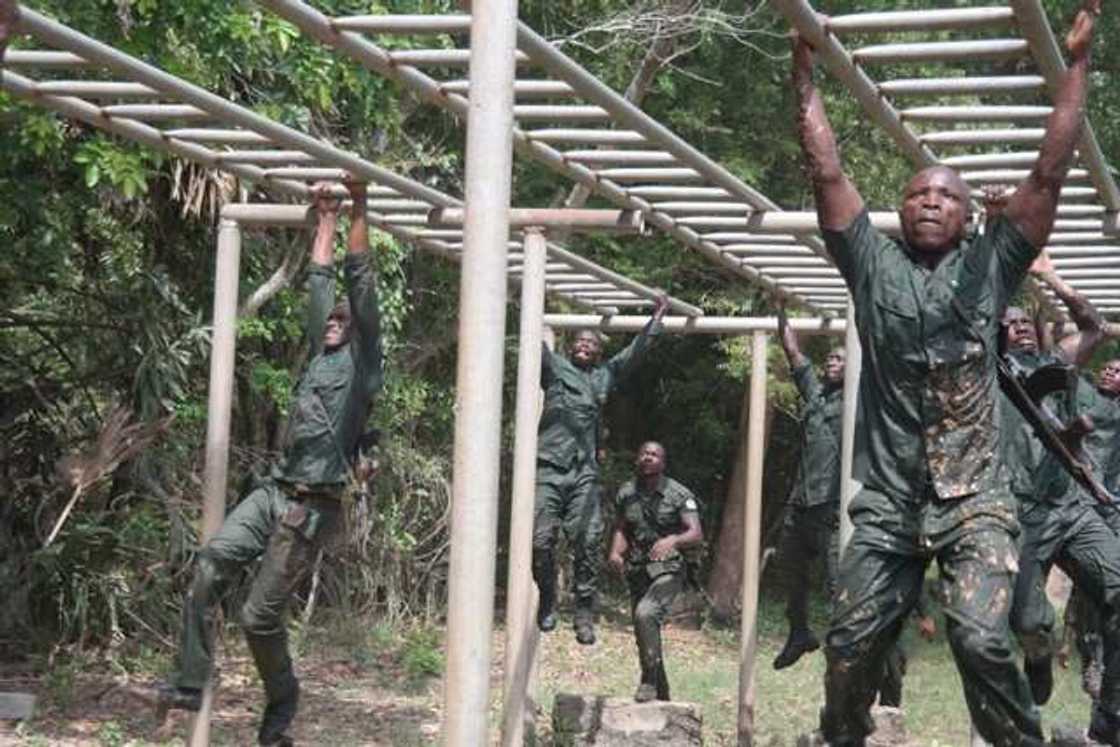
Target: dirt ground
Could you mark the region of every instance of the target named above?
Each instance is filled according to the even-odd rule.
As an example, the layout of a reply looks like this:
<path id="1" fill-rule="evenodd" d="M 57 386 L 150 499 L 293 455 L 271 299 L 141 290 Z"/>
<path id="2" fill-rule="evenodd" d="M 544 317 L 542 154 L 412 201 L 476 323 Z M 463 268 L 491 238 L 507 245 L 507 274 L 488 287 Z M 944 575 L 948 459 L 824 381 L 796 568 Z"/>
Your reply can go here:
<path id="1" fill-rule="evenodd" d="M 293 733 L 297 744 L 373 746 L 423 745 L 435 742 L 439 727 L 439 679 L 432 677 L 420 682 L 406 683 L 393 666 L 383 667 L 374 662 L 363 665 L 343 659 L 311 655 L 299 658 L 298 669 L 302 684 L 301 709 Z M 0 680 L 0 690 L 31 692 L 39 696 L 39 708 L 33 720 L 21 726 L 0 722 L 0 745 L 65 745 L 69 747 L 112 747 L 128 745 L 185 745 L 191 723 L 185 714 L 173 712 L 162 726 L 156 722 L 151 697 L 158 680 L 153 676 L 134 676 L 97 671 L 76 674 L 67 703 L 58 703 L 44 678 L 6 677 Z M 261 690 L 250 660 L 245 654 L 224 657 L 212 720 L 211 744 L 218 745 L 254 745 L 262 706 Z"/>

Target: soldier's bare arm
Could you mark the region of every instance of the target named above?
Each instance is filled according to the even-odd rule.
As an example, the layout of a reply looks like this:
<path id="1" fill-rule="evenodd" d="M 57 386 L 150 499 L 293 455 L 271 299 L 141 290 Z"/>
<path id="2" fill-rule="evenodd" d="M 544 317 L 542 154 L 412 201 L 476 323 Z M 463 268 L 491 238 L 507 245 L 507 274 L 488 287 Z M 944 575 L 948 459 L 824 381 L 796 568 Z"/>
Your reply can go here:
<path id="1" fill-rule="evenodd" d="M 822 228 L 838 231 L 847 228 L 863 209 L 864 203 L 857 189 L 842 169 L 837 144 L 820 95 L 813 82 L 813 51 L 811 45 L 800 35 L 794 34 L 792 38 L 792 78 L 798 107 L 797 122 L 799 137 L 814 189 L 819 223 Z"/>
<path id="2" fill-rule="evenodd" d="M 6 48 L 11 37 L 15 35 L 19 16 L 19 7 L 16 0 L 0 0 L 0 67 L 2 67 L 3 59 Z"/>
<path id="3" fill-rule="evenodd" d="M 351 197 L 350 226 L 348 238 L 348 253 L 352 255 L 368 252 L 369 247 L 369 233 L 367 221 L 367 186 L 365 182 L 349 180 L 345 183 Z"/>
<path id="4" fill-rule="evenodd" d="M 317 226 L 312 246 L 311 255 L 312 262 L 321 265 L 329 266 L 333 264 L 334 237 L 337 226 L 339 207 L 339 200 L 331 194 L 331 184 L 326 182 L 319 182 L 312 187 L 312 196 L 317 215 Z"/>
<path id="5" fill-rule="evenodd" d="M 791 369 L 798 368 L 809 362 L 800 350 L 796 333 L 790 328 L 784 306 L 779 306 L 777 313 L 777 319 L 779 338 Z"/>
<path id="6" fill-rule="evenodd" d="M 1061 188 L 1073 158 L 1074 149 L 1081 134 L 1089 75 L 1090 52 L 1095 22 L 1101 11 L 1101 0 L 1086 0 L 1076 17 L 1066 40 L 1070 63 L 1054 98 L 1054 106 L 1046 124 L 1046 133 L 1040 147 L 1039 156 L 1029 175 L 1009 199 L 1005 213 L 1032 245 L 1039 248 L 1045 245 L 1053 226 Z"/>
<path id="7" fill-rule="evenodd" d="M 664 293 L 660 293 L 656 298 L 652 317 L 655 322 L 661 322 L 669 308 L 669 300 L 668 295 Z"/>
<path id="8" fill-rule="evenodd" d="M 623 524 L 620 518 L 616 520 L 612 536 L 608 558 L 608 563 L 611 568 L 620 573 L 624 571 L 624 554 L 628 548 L 628 545 L 623 528 Z"/>
<path id="9" fill-rule="evenodd" d="M 1078 332 L 1064 337 L 1058 341 L 1056 352 L 1067 361 L 1079 366 L 1088 362 L 1097 346 L 1105 339 L 1104 322 L 1099 312 L 1087 298 L 1063 281 L 1054 269 L 1052 262 L 1047 253 L 1042 252 L 1029 269 L 1033 276 L 1053 290 L 1069 311 L 1070 316 L 1077 326 Z"/>
<path id="10" fill-rule="evenodd" d="M 652 547 L 650 551 L 650 560 L 655 561 L 663 560 L 675 549 L 685 548 L 703 541 L 703 536 L 698 514 L 689 512 L 682 515 L 681 519 L 686 529 L 681 533 L 660 538 Z"/>

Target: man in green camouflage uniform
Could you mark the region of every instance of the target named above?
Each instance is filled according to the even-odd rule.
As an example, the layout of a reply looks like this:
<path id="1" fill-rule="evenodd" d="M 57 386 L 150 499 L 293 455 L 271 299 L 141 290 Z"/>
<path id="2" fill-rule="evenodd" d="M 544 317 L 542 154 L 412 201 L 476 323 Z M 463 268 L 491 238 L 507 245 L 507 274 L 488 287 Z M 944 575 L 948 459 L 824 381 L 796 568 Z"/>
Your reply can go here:
<path id="1" fill-rule="evenodd" d="M 1050 661 L 1055 644 L 1053 633 L 1055 614 L 1045 595 L 1045 584 L 1051 565 L 1056 563 L 1074 580 L 1075 586 L 1091 605 L 1094 615 L 1093 627 L 1101 640 L 1103 667 L 1099 695 L 1093 707 L 1089 736 L 1097 742 L 1120 746 L 1120 541 L 1098 510 L 1099 504 L 1065 472 L 1051 453 L 1043 453 L 1033 474 L 1033 491 L 1020 510 L 1024 530 L 1019 581 L 1015 593 L 1012 624 L 1021 641 L 1026 657 L 1026 666 L 1037 701 L 1042 702 L 1050 695 Z M 1120 432 L 1120 411 L 1113 392 L 1104 393 L 1080 381 L 1071 398 L 1055 398 L 1054 407 L 1067 416 L 1089 415 L 1095 429 L 1082 441 L 1105 487 L 1115 491 L 1117 437 Z M 1009 352 L 1015 350 L 1014 327 L 1009 327 Z M 1029 362 L 1031 354 L 1029 339 L 1025 355 Z M 1081 360 L 1092 351 L 1090 346 Z"/>
<path id="2" fill-rule="evenodd" d="M 1098 397 L 1087 391 L 1082 392 L 1084 412 L 1094 422 L 1094 431 L 1084 440 L 1085 447 L 1099 470 L 1105 486 L 1114 496 L 1120 493 L 1120 381 L 1120 360 L 1110 360 L 1100 369 L 1096 384 Z M 1083 690 L 1096 702 L 1100 697 L 1104 666 L 1102 617 L 1099 609 L 1075 583 L 1066 607 L 1065 624 L 1067 638 L 1072 636 L 1080 658 Z M 1116 535 L 1120 536 L 1120 511 L 1115 507 L 1094 503 L 1094 507 L 1103 520 Z"/>
<path id="3" fill-rule="evenodd" d="M 686 577 L 686 561 L 680 551 L 703 541 L 698 504 L 690 490 L 665 475 L 666 456 L 663 445 L 651 441 L 641 445 L 636 460 L 636 476 L 621 487 L 615 501 L 615 522 L 608 561 L 613 568 L 624 573 L 630 590 L 632 615 L 642 677 L 635 695 L 636 702 L 671 699 L 662 653 L 661 627 L 677 594 L 684 588 Z"/>
<path id="4" fill-rule="evenodd" d="M 544 390 L 544 406 L 539 424 L 533 540 L 532 573 L 539 590 L 538 629 L 547 632 L 555 628 L 556 571 L 554 553 L 558 530 L 563 529 L 573 550 L 576 608 L 574 625 L 578 642 L 589 646 L 595 642 L 593 606 L 602 551 L 603 527 L 601 513 L 598 454 L 601 409 L 610 395 L 642 357 L 661 327 L 661 321 L 669 305 L 666 296 L 658 298 L 651 321 L 628 346 L 604 363 L 600 363 L 601 341 L 595 330 L 580 330 L 573 339 L 570 359 L 553 353 L 542 345 L 541 385 Z"/>
<path id="5" fill-rule="evenodd" d="M 1011 617 L 1012 628 L 1018 636 L 1026 654 L 1024 666 L 1036 704 L 1048 701 L 1052 688 L 1052 667 L 1054 612 L 1045 595 L 1045 581 L 1054 562 L 1076 578 L 1084 579 L 1089 596 L 1097 602 L 1106 598 L 1111 574 L 1117 572 L 1111 556 L 1120 562 L 1120 548 L 1086 496 L 1073 491 L 1064 497 L 1067 486 L 1062 484 L 1059 492 L 1045 493 L 1039 490 L 1040 481 L 1054 484 L 1040 470 L 1044 462 L 1045 449 L 1019 411 L 1008 401 L 1003 408 L 1003 445 L 1011 489 L 1018 502 L 1023 534 L 1020 550 L 1020 566 Z M 1063 301 L 1079 328 L 1078 334 L 1066 337 L 1056 347 L 1040 345 L 1036 322 L 1020 308 L 1010 307 L 1003 318 L 1003 348 L 1007 357 L 1028 374 L 1046 365 L 1085 364 L 1103 337 L 1103 322 L 1091 303 L 1056 275 L 1048 257 L 1043 253 L 1030 270 Z M 1055 394 L 1048 406 L 1067 411 L 1061 394 Z M 1045 459 L 1051 469 L 1058 466 Z"/>
<path id="6" fill-rule="evenodd" d="M 855 529 L 842 557 L 831 625 L 826 641 L 825 705 L 820 719 L 823 736 L 833 747 L 863 745 L 874 727 L 869 710 L 882 675 L 883 663 L 919 593 L 927 563 L 935 558 L 940 565 L 947 633 L 972 719 L 980 734 L 998 747 L 1043 744 L 1038 714 L 1014 658 L 1008 621 L 1017 557 L 1018 525 L 1014 501 L 1001 474 L 996 363 L 999 324 L 1009 299 L 1051 232 L 1061 187 L 1079 137 L 1088 78 L 1088 54 L 1099 0 L 1089 0 L 1066 41 L 1071 57 L 1033 169 L 983 235 L 970 239 L 967 229 L 970 189 L 956 173 L 945 167 L 924 168 L 906 185 L 899 213 L 903 239 L 891 240 L 874 229 L 860 194 L 845 174 L 821 98 L 812 81 L 813 55 L 810 43 L 797 36 L 793 42 L 793 80 L 799 108 L 798 130 L 814 187 L 819 221 L 827 248 L 852 295 L 862 348 L 859 424 L 856 429 L 854 476 L 865 485 L 848 509 Z"/>
<path id="7" fill-rule="evenodd" d="M 282 457 L 274 465 L 269 479 L 254 487 L 226 518 L 221 528 L 199 552 L 194 578 L 185 601 L 177 674 L 160 693 L 160 707 L 198 710 L 201 690 L 212 674 L 213 610 L 250 562 L 265 556 L 240 613 L 243 630 L 265 689 L 267 702 L 258 736 L 261 745 L 290 745 L 286 732 L 297 710 L 299 687 L 288 652 L 284 615 L 288 601 L 339 520 L 341 496 L 350 474 L 350 462 L 363 429 L 370 400 L 382 384 L 382 358 L 375 276 L 369 257 L 365 184 L 348 183 L 353 203 L 345 273 L 349 301 L 335 306 L 334 239 L 339 205 L 324 184 L 315 189 L 319 222 L 311 254 L 308 283 L 310 360 L 296 388 Z"/>
<path id="8" fill-rule="evenodd" d="M 786 614 L 790 626 L 786 643 L 773 662 L 774 669 L 780 670 L 795 664 L 803 654 L 819 649 L 819 643 L 808 624 L 808 602 L 812 563 L 819 558 L 824 560 L 826 593 L 830 601 L 834 592 L 838 557 L 838 543 L 840 484 L 840 458 L 845 352 L 841 347 L 828 352 L 823 369 L 823 384 L 814 372 L 811 362 L 800 350 L 797 339 L 782 310 L 778 315 L 779 335 L 791 370 L 791 374 L 802 400 L 801 445 L 795 482 L 788 498 L 788 503 L 778 544 L 778 563 L 787 597 Z"/>

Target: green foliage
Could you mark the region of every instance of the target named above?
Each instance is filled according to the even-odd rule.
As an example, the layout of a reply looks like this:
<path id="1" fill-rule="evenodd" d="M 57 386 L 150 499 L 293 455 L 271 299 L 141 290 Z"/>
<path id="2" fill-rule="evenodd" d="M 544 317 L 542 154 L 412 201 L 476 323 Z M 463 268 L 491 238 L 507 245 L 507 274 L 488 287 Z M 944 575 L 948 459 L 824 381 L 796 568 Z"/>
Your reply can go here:
<path id="1" fill-rule="evenodd" d="M 440 630 L 432 627 L 419 627 L 410 631 L 406 636 L 402 652 L 402 662 L 406 671 L 411 678 L 418 679 L 425 677 L 433 677 L 441 674 L 444 664 L 444 657 L 442 652 L 443 638 Z"/>

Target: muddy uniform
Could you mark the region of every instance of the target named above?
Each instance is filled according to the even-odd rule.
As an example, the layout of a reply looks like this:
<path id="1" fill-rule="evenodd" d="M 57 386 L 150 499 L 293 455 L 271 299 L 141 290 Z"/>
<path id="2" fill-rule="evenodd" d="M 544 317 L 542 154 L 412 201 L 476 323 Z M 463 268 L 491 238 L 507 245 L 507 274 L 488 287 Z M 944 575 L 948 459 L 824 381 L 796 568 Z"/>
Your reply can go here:
<path id="1" fill-rule="evenodd" d="M 827 247 L 851 291 L 863 351 L 854 475 L 864 486 L 848 508 L 855 529 L 842 557 L 827 648 L 826 705 L 821 717 L 824 736 L 831 745 L 860 745 L 873 728 L 869 712 L 886 657 L 921 591 L 925 566 L 935 558 L 939 562 L 947 632 L 973 722 L 985 739 L 997 745 L 1016 745 L 1024 735 L 1041 738 L 1039 717 L 1013 654 L 1008 616 L 1017 564 L 1018 523 L 1014 501 L 1000 475 L 999 408 L 995 359 L 1000 317 L 1038 251 L 1001 215 L 991 220 L 984 235 L 965 240 L 931 271 L 903 242 L 890 239 L 873 228 L 865 210 L 844 231 L 823 231 Z"/>
<path id="2" fill-rule="evenodd" d="M 556 571 L 553 555 L 558 530 L 562 527 L 573 549 L 577 611 L 589 613 L 593 602 L 601 562 L 603 529 L 597 455 L 601 410 L 607 399 L 648 348 L 662 326 L 652 321 L 629 345 L 605 363 L 583 368 L 542 346 L 541 386 L 544 390 L 544 405 L 539 425 L 533 541 L 533 575 L 542 595 L 554 596 Z"/>
<path id="3" fill-rule="evenodd" d="M 175 686 L 200 690 L 209 678 L 212 665 L 212 610 L 246 566 L 264 553 L 264 558 L 239 617 L 270 703 L 290 697 L 297 686 L 288 653 L 284 613 L 293 591 L 305 575 L 318 550 L 336 526 L 340 511 L 339 499 L 349 474 L 349 460 L 365 423 L 369 401 L 382 382 L 382 356 L 374 272 L 365 254 L 347 256 L 344 267 L 351 312 L 351 341 L 328 354 L 322 349 L 326 321 L 334 302 L 334 269 L 312 263 L 309 272 L 309 322 L 307 331 L 312 356 L 296 388 L 283 455 L 274 466 L 268 479 L 254 487 L 226 518 L 220 530 L 199 553 L 195 575 L 183 609 L 183 628 Z"/>
<path id="4" fill-rule="evenodd" d="M 1019 583 L 1017 588 L 1012 623 L 1029 658 L 1049 657 L 1053 654 L 1055 614 L 1045 595 L 1045 583 L 1051 566 L 1056 563 L 1072 578 L 1080 595 L 1090 602 L 1093 613 L 1082 631 L 1099 637 L 1103 655 L 1103 670 L 1098 707 L 1115 720 L 1120 718 L 1120 542 L 1098 509 L 1098 504 L 1066 472 L 1050 453 L 1043 454 L 1031 490 L 1020 511 L 1024 532 Z M 1062 410 L 1065 416 L 1087 414 L 1094 420 L 1094 430 L 1083 443 L 1106 487 L 1116 490 L 1116 441 L 1120 423 L 1120 406 L 1085 381 L 1079 381 L 1072 406 L 1066 401 Z"/>
<path id="5" fill-rule="evenodd" d="M 649 552 L 660 538 L 685 532 L 684 516 L 691 514 L 698 518 L 698 505 L 692 493 L 681 484 L 663 476 L 654 490 L 646 492 L 632 480 L 623 485 L 617 494 L 615 509 L 627 542 L 626 563 L 626 577 L 630 592 L 634 629 L 638 648 L 642 682 L 656 686 L 658 700 L 670 700 L 669 688 L 663 662 L 660 630 L 675 597 L 684 588 L 686 577 L 685 559 L 677 550 L 660 561 L 650 561 Z"/>
<path id="6" fill-rule="evenodd" d="M 787 595 L 786 615 L 792 631 L 808 630 L 808 603 L 811 562 L 817 558 L 824 558 L 826 592 L 830 601 L 834 592 L 838 557 L 838 527 L 839 519 L 841 428 L 843 403 L 843 387 L 830 384 L 823 387 L 807 361 L 791 371 L 802 400 L 801 451 L 795 480 L 778 544 L 778 559 Z"/>

